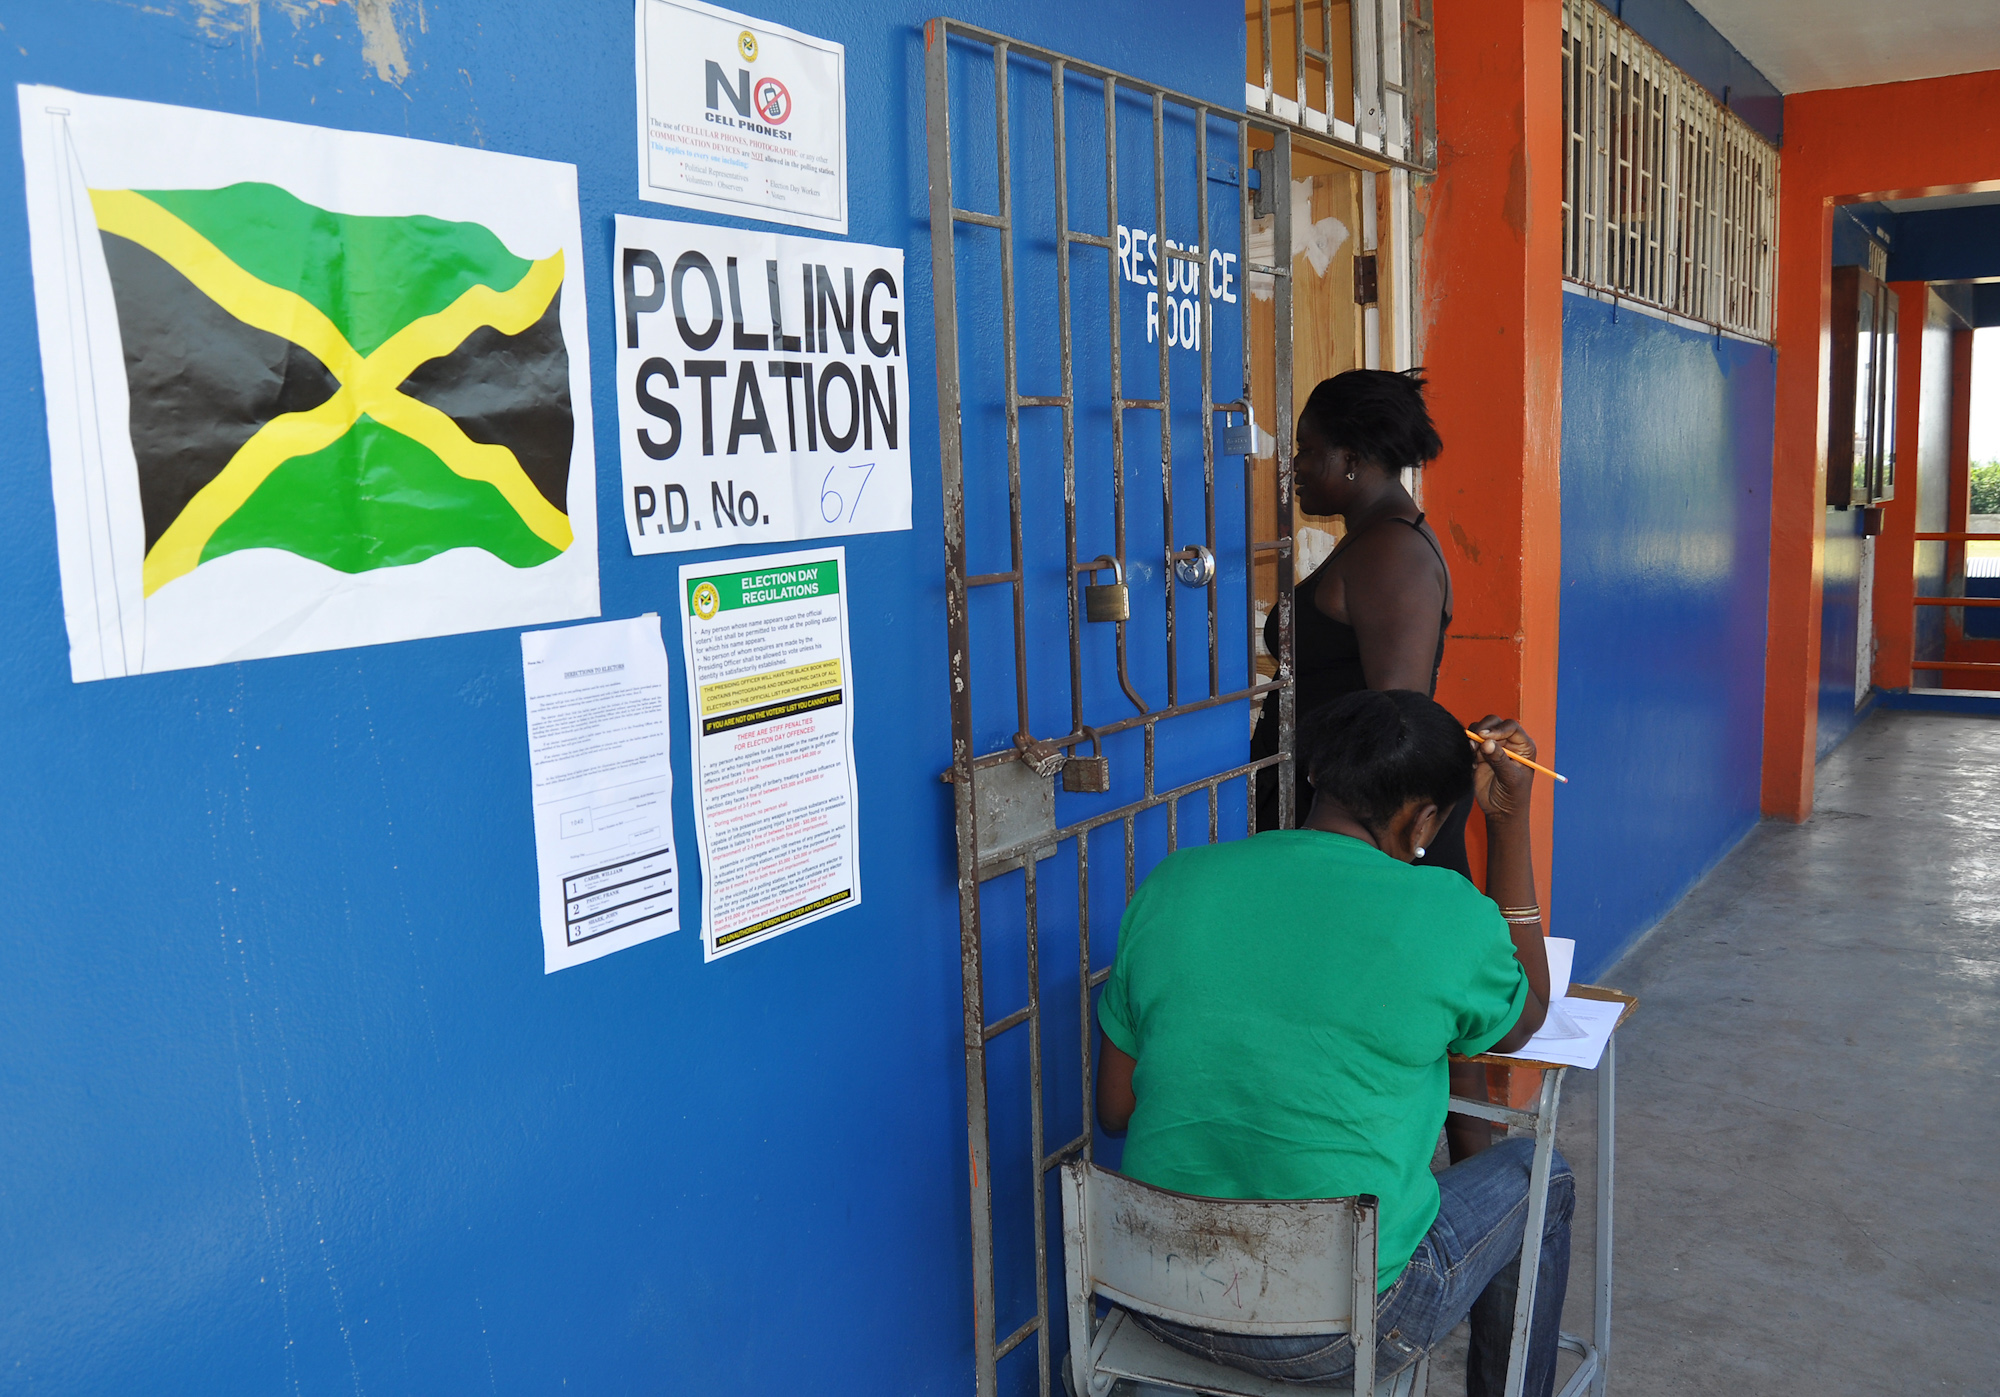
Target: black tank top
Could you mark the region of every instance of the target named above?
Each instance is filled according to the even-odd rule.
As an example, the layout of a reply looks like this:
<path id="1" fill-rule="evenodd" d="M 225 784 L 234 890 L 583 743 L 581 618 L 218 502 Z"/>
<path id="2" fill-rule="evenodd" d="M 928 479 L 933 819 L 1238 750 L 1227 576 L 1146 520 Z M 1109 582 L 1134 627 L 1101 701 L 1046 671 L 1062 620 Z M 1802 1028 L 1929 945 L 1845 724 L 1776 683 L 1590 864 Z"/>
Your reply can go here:
<path id="1" fill-rule="evenodd" d="M 1358 638 L 1353 626 L 1326 615 L 1315 603 L 1316 588 L 1327 570 L 1357 535 L 1348 535 L 1306 579 L 1296 586 L 1294 604 L 1296 659 L 1296 713 L 1301 717 L 1322 704 L 1368 687 L 1362 668 Z M 1445 572 L 1446 585 L 1429 691 L 1434 696 L 1446 635 L 1452 617 L 1450 576 L 1438 544 L 1420 512 L 1415 521 L 1391 515 L 1390 521 L 1411 527 L 1431 548 Z M 1279 652 L 1278 617 L 1274 608 L 1265 621 L 1264 636 L 1267 650 L 1275 657 Z M 1266 705 L 1265 714 L 1275 720 L 1275 705 Z"/>
<path id="2" fill-rule="evenodd" d="M 1327 568 L 1356 535 L 1350 535 L 1295 589 L 1296 715 L 1301 719 L 1316 707 L 1367 686 L 1361 663 L 1359 642 L 1354 627 L 1325 615 L 1314 602 L 1315 591 Z M 1463 831 L 1472 802 L 1469 797 L 1455 806 L 1419 864 L 1449 868 L 1470 879 Z M 1434 698 L 1446 635 L 1452 616 L 1452 592 L 1449 572 L 1438 544 L 1420 513 L 1414 521 L 1391 516 L 1423 537 L 1446 570 L 1446 585 L 1430 688 Z M 1256 829 L 1279 828 L 1278 773 L 1267 766 L 1257 772 Z M 1251 737 L 1252 759 L 1270 757 L 1278 751 L 1277 703 L 1267 701 Z M 1301 818 L 1311 805 L 1313 790 L 1302 760 L 1295 768 L 1296 816 Z M 1267 650 L 1274 656 L 1280 651 L 1275 608 L 1265 623 L 1264 634 Z"/>

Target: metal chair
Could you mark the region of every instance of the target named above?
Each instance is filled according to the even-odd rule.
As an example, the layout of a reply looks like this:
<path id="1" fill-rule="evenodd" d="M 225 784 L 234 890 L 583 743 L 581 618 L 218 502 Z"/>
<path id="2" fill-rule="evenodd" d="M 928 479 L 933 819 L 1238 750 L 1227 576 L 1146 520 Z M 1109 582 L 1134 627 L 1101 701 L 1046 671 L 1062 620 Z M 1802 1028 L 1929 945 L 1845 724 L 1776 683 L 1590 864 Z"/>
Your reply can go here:
<path id="1" fill-rule="evenodd" d="M 1063 1207 L 1070 1352 L 1065 1375 L 1075 1397 L 1109 1397 L 1122 1392 L 1214 1394 L 1220 1397 L 1298 1397 L 1301 1392 L 1373 1393 L 1375 1397 L 1425 1397 L 1428 1356 L 1377 1385 L 1374 1374 L 1377 1285 L 1377 1199 L 1372 1196 L 1308 1201 L 1217 1200 L 1173 1193 L 1078 1160 L 1063 1166 Z M 1313 1388 L 1273 1381 L 1194 1357 L 1154 1337 L 1130 1318 L 1131 1311 L 1220 1332 L 1252 1335 L 1359 1334 L 1371 1339 L 1358 1345 L 1352 1386 Z M 1100 1323 L 1095 1312 L 1100 1295 L 1113 1306 Z"/>

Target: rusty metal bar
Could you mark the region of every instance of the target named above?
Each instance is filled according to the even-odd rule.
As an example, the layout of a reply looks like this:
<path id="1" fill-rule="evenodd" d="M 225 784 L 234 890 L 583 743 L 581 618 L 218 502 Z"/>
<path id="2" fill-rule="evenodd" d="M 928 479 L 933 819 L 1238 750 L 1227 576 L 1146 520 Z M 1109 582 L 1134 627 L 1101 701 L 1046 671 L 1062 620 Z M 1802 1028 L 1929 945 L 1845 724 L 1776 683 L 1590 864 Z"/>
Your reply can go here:
<path id="1" fill-rule="evenodd" d="M 1274 74 L 1272 48 L 1271 0 L 1260 0 L 1260 15 L 1263 70 L 1264 110 L 1269 114 L 1273 109 L 1274 87 Z"/>
<path id="2" fill-rule="evenodd" d="M 1977 607 L 2000 607 L 2000 598 L 1948 597 L 1921 597 L 1913 598 L 1914 604 L 1920 606 Z"/>
<path id="3" fill-rule="evenodd" d="M 967 1098 L 971 1246 L 974 1257 L 973 1328 L 977 1397 L 997 1397 L 992 1199 L 987 1119 L 983 985 L 979 897 L 977 819 L 972 782 L 973 724 L 964 509 L 962 410 L 958 348 L 955 224 L 953 217 L 948 58 L 950 25 L 940 18 L 925 25 L 928 190 L 932 228 L 932 267 L 946 576 L 958 895 L 960 907 L 962 1023 Z"/>
<path id="4" fill-rule="evenodd" d="M 1294 420 L 1293 348 L 1294 312 L 1289 279 L 1281 296 L 1274 279 L 1274 409 L 1277 457 L 1275 464 L 1278 533 L 1288 540 L 1296 536 L 1293 490 Z M 1280 747 L 1277 774 L 1280 827 L 1295 827 L 1295 738 L 1296 710 L 1294 637 L 1295 633 L 1293 552 L 1278 553 L 1275 606 L 1279 616 L 1278 690 Z M 1292 150 L 1289 140 L 1275 141 L 1272 164 L 1279 197 L 1273 203 L 1274 262 L 1288 279 L 1293 258 L 1289 195 L 1292 185 Z"/>
<path id="5" fill-rule="evenodd" d="M 1952 531 L 1954 532 L 1919 532 L 1914 534 L 1915 541 L 1939 541 L 1956 542 L 1989 541 L 2000 542 L 2000 533 L 1986 532 Z"/>
<path id="6" fill-rule="evenodd" d="M 1209 109 L 1198 107 L 1196 169 L 1198 185 L 1198 229 L 1199 261 L 1196 267 L 1197 326 L 1201 403 L 1204 509 L 1204 543 L 1211 557 L 1217 556 L 1216 491 L 1212 343 L 1212 300 L 1215 290 L 1211 283 L 1212 248 L 1210 235 L 1208 153 Z M 1212 697 L 1220 692 L 1219 627 L 1218 613 L 1220 570 L 1217 566 L 1204 587 L 1208 661 L 1208 693 Z M 1174 548 L 1174 539 L 1167 539 L 1167 547 Z"/>
<path id="7" fill-rule="evenodd" d="M 1060 58 L 1051 64 L 1053 162 L 1059 332 L 1065 557 L 1073 561 L 1078 557 L 1076 510 L 1076 476 L 1070 247 L 1079 238 L 1069 228 L 1066 122 L 1066 64 Z M 1066 608 L 1072 731 L 1084 727 L 1077 571 L 1074 565 L 1068 569 L 1066 583 Z M 1108 236 L 1102 244 L 1109 253 L 1115 249 L 1114 238 Z"/>
<path id="8" fill-rule="evenodd" d="M 1038 860 L 1030 856 L 1023 865 L 1028 1006 L 1030 1089 L 1030 1159 L 1039 1166 L 1044 1153 L 1041 1017 L 1040 1013 Z M 1046 1194 L 1042 1181 L 1042 1170 L 1033 1173 L 1032 1214 L 1034 1231 L 1037 1364 L 1041 1392 L 1050 1393 L 1050 1374 Z"/>
<path id="9" fill-rule="evenodd" d="M 1083 1158 L 1087 1161 L 1094 1159 L 1092 1013 L 1090 990 L 1092 985 L 1090 939 L 1089 842 L 1087 832 L 1076 839 L 1078 890 L 1078 931 L 1081 1080 L 1080 1096 L 1082 1121 Z"/>
<path id="10" fill-rule="evenodd" d="M 1240 690 L 1184 704 L 1173 710 L 1157 710 L 1059 736 L 1039 739 L 1046 744 L 1064 748 L 1072 748 L 1086 741 L 1137 728 L 1234 702 L 1248 701 L 1277 692 L 1283 687 L 1283 681 L 1274 678 Z M 985 769 L 1019 759 L 1019 748 L 1009 747 L 974 757 L 973 769 Z M 956 779 L 949 769 L 939 778 L 948 783 Z"/>
<path id="11" fill-rule="evenodd" d="M 984 1038 L 988 1041 L 1027 1021 L 1031 1012 L 1026 1006 L 985 1027 L 983 1031 Z"/>
<path id="12" fill-rule="evenodd" d="M 1008 43 L 993 44 L 995 145 L 999 214 L 1002 340 L 1010 554 L 1015 579 L 1011 587 L 1017 734 L 1032 733 L 1027 672 L 1026 585 L 1022 575 L 1024 554 L 1014 275 L 1014 238 L 1012 204 L 1010 116 L 1008 106 Z"/>
<path id="13" fill-rule="evenodd" d="M 1239 178 L 1238 221 L 1239 243 L 1246 267 L 1238 302 L 1243 408 L 1248 449 L 1242 457 L 1243 504 L 1245 553 L 1244 578 L 1245 658 L 1244 683 L 1246 690 L 1258 686 L 1257 653 L 1261 638 L 1257 608 L 1257 568 L 1262 547 L 1257 539 L 1255 465 L 1258 456 L 1254 407 L 1253 337 L 1250 308 L 1254 299 L 1250 290 L 1247 266 L 1252 224 L 1249 180 L 1253 171 L 1248 123 L 1239 123 L 1237 133 L 1238 173 Z M 1255 775 L 1246 782 L 1246 830 L 1255 834 L 1257 797 Z M 1288 537 L 1281 544 L 1288 551 L 1292 542 Z M 1250 713 L 1257 712 L 1253 698 Z"/>
<path id="14" fill-rule="evenodd" d="M 1927 671 L 2000 671 L 2000 662 L 1978 661 L 1912 661 L 1911 666 L 1912 670 Z"/>
<path id="15" fill-rule="evenodd" d="M 1038 1316 L 1030 1319 L 995 1347 L 995 1360 L 1004 1357 L 1022 1342 L 1029 1334 L 1034 1333 L 1042 1327 Z"/>
<path id="16" fill-rule="evenodd" d="M 1295 78 L 1297 112 L 1297 124 L 1305 126 L 1308 107 L 1306 88 L 1306 72 L 1308 49 L 1305 41 L 1304 18 L 1305 0 L 1293 0 L 1294 22 Z"/>
<path id="17" fill-rule="evenodd" d="M 1173 501 L 1173 481 L 1169 307 L 1176 258 L 1167 236 L 1165 202 L 1164 99 L 1155 92 L 1152 107 L 1154 231 L 1165 254 L 1158 262 L 1156 308 L 1153 319 L 1158 352 L 1159 440 L 1164 561 L 1162 569 L 1168 706 L 1178 705 L 1178 651 L 1176 583 L 1172 555 L 1177 545 Z M 1148 757 L 1148 781 L 1150 786 L 1151 761 Z"/>

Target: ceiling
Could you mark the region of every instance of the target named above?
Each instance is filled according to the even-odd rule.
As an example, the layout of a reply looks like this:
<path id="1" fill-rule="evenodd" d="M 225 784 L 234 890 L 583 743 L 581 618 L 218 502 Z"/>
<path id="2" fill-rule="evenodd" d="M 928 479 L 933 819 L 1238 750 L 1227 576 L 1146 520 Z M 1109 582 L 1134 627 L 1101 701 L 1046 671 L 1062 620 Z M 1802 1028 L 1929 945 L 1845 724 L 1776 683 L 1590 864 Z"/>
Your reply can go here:
<path id="1" fill-rule="evenodd" d="M 1692 6 L 1784 93 L 1904 81 L 2000 68 L 2000 0 L 1690 0 Z"/>
<path id="2" fill-rule="evenodd" d="M 1986 205 L 2000 203 L 2000 191 L 1884 201 L 1884 206 L 1898 214 L 1922 212 Z"/>

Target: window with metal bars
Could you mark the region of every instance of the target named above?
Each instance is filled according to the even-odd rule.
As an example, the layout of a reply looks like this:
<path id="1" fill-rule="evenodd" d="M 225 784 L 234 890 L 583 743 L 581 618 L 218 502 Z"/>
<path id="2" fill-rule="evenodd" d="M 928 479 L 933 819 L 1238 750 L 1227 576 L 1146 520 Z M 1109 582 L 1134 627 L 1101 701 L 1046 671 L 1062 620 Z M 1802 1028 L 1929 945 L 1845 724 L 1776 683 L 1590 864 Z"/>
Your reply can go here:
<path id="1" fill-rule="evenodd" d="M 1692 79 L 1592 0 L 1564 0 L 1564 274 L 1570 280 L 1731 332 L 1766 341 L 1772 340 L 1779 151 Z"/>

